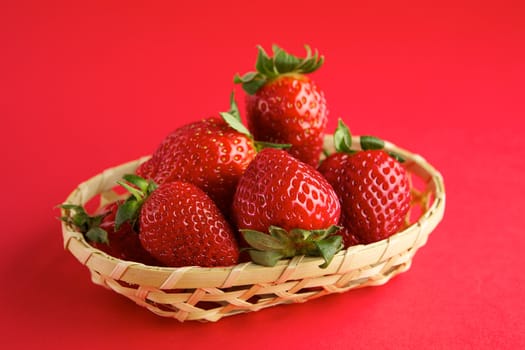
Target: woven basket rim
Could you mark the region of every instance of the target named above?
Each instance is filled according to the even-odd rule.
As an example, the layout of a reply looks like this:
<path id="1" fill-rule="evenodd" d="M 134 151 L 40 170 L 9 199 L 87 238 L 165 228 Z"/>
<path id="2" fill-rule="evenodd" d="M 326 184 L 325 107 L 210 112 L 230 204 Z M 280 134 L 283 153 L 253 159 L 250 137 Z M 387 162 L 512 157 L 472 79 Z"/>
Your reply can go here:
<path id="1" fill-rule="evenodd" d="M 152 286 L 152 288 L 169 289 L 175 286 L 179 288 L 208 288 L 219 287 L 223 288 L 262 283 L 282 283 L 292 279 L 339 274 L 362 267 L 354 265 L 353 260 L 361 260 L 358 264 L 374 264 L 374 262 L 402 252 L 407 245 L 415 246 L 415 250 L 426 243 L 427 236 L 438 224 L 444 215 L 445 203 L 445 189 L 443 179 L 440 173 L 421 156 L 385 141 L 385 150 L 400 154 L 406 161 L 405 165 L 409 171 L 421 177 L 431 188 L 434 198 L 431 204 L 418 220 L 403 230 L 384 240 L 370 244 L 353 246 L 337 253 L 328 267 L 324 269 L 319 267 L 323 262 L 322 258 L 300 256 L 279 261 L 275 267 L 267 267 L 248 262 L 226 267 L 200 267 L 196 266 L 180 267 L 163 267 L 146 265 L 135 262 L 122 260 L 109 255 L 91 246 L 80 233 L 72 230 L 63 222 L 62 226 L 64 248 L 72 254 L 83 264 L 101 274 L 132 284 Z M 115 185 L 117 180 L 125 173 L 132 171 L 150 156 L 145 156 L 138 159 L 107 169 L 79 184 L 66 199 L 64 203 L 84 205 L 88 200 Z M 353 136 L 353 147 L 359 148 L 360 136 Z M 325 138 L 325 146 L 331 149 L 331 134 Z M 358 255 L 370 255 L 371 259 L 353 259 Z M 62 215 L 67 215 L 64 209 Z M 111 197 L 105 200 L 111 201 Z"/>

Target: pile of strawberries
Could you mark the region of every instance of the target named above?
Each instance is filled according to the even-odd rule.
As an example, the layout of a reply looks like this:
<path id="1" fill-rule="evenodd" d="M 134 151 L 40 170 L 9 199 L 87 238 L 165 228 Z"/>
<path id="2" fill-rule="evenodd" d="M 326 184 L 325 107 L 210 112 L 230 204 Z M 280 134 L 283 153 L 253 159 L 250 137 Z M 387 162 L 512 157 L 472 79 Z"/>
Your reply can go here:
<path id="1" fill-rule="evenodd" d="M 359 150 L 352 149 L 352 138 L 348 128 L 340 119 L 334 135 L 335 153 L 323 155 L 323 142 L 328 119 L 328 111 L 323 91 L 307 74 L 321 68 L 324 58 L 306 46 L 306 57 L 299 58 L 274 45 L 272 57 L 259 47 L 255 71 L 234 78 L 246 91 L 246 110 L 247 128 L 243 123 L 232 93 L 230 110 L 213 117 L 196 121 L 175 130 L 162 141 L 149 160 L 140 165 L 134 174 L 125 175 L 120 183 L 130 194 L 126 200 L 110 204 L 91 216 L 80 205 L 62 205 L 73 214 L 62 219 L 81 232 L 92 245 L 118 258 L 161 266 L 230 266 L 249 259 L 259 264 L 273 266 L 281 259 L 298 255 L 321 256 L 326 267 L 339 250 L 358 244 L 366 244 L 387 238 L 402 228 L 410 206 L 410 182 L 401 161 L 384 150 L 384 142 L 374 137 L 361 137 Z"/>

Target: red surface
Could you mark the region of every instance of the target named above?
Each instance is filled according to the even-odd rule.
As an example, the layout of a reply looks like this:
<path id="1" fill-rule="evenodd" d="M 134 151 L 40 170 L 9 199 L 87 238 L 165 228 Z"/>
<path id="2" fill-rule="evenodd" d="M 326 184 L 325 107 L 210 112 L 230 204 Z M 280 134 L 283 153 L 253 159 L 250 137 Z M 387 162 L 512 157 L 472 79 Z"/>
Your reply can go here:
<path id="1" fill-rule="evenodd" d="M 208 1 L 193 5 L 128 1 L 116 2 L 96 1 L 67 3 L 11 1 L 0 4 L 0 93 L 2 182 L 1 314 L 2 343 L 10 348 L 121 348 L 125 343 L 127 348 L 284 348 L 288 349 L 407 348 L 421 349 L 524 348 L 525 242 L 522 208 L 524 160 L 525 12 L 521 1 L 470 2 L 442 1 L 433 4 L 410 1 L 347 5 L 325 0 L 321 9 L 308 2 L 267 1 L 264 6 L 247 1 L 224 1 L 220 6 Z M 63 249 L 55 208 L 77 184 L 106 168 L 151 152 L 165 134 L 184 123 L 227 109 L 233 74 L 253 68 L 257 43 L 268 47 L 274 42 L 299 54 L 306 42 L 326 55 L 326 64 L 314 77 L 325 90 L 331 113 L 331 130 L 337 117 L 343 117 L 356 134 L 375 134 L 422 155 L 444 174 L 447 193 L 446 217 L 415 258 L 412 269 L 382 286 L 325 297 L 307 303 L 277 307 L 212 323 L 183 323 L 155 316 L 122 297 L 90 283 L 88 271 Z"/>

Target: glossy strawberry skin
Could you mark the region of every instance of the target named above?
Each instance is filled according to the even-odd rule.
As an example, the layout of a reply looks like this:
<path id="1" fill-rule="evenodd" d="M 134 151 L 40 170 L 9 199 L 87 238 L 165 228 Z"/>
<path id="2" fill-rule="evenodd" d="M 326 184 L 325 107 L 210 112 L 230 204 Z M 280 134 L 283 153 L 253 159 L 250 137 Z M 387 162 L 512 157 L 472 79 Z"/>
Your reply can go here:
<path id="1" fill-rule="evenodd" d="M 341 225 L 345 228 L 341 231 L 346 247 L 359 243 L 367 244 L 387 238 L 401 229 L 410 206 L 410 185 L 406 170 L 383 150 L 370 150 L 358 152 L 354 154 L 342 153 L 335 153 L 331 155 L 320 165 L 319 170 L 334 188 L 340 198 L 342 210 Z"/>
<path id="2" fill-rule="evenodd" d="M 233 215 L 238 228 L 268 232 L 269 225 L 278 226 L 286 230 L 300 228 L 308 230 L 323 229 L 338 223 L 340 212 L 340 203 L 331 185 L 312 167 L 297 160 L 284 151 L 276 149 L 265 149 L 260 151 L 239 182 L 233 201 Z"/>
<path id="3" fill-rule="evenodd" d="M 126 222 L 117 230 L 115 228 L 115 219 L 119 203 L 114 202 L 99 210 L 99 215 L 104 215 L 99 227 L 107 232 L 109 244 L 102 243 L 90 242 L 94 247 L 103 251 L 112 256 L 123 260 L 139 262 L 147 265 L 160 266 L 160 262 L 151 256 L 142 246 L 140 242 L 138 233 L 134 231 L 130 224 Z"/>
<path id="4" fill-rule="evenodd" d="M 156 258 L 167 266 L 175 267 L 188 266 L 200 266 L 207 267 L 235 265 L 239 259 L 239 249 L 232 230 L 225 218 L 212 200 L 199 188 L 189 183 L 176 181 L 166 183 L 158 187 L 144 202 L 140 211 L 139 222 L 139 235 L 142 246 Z"/>
<path id="5" fill-rule="evenodd" d="M 247 117 L 248 127 L 254 136 L 256 140 L 275 143 L 284 143 L 293 145 L 288 151 L 296 158 L 315 167 L 318 165 L 322 149 L 324 134 L 328 119 L 328 112 L 323 91 L 308 76 L 299 74 L 289 74 L 280 76 L 267 82 L 254 95 L 247 95 L 246 100 Z"/>
<path id="6" fill-rule="evenodd" d="M 136 171 L 137 175 L 153 180 L 158 184 L 175 181 L 184 181 L 192 183 L 208 194 L 217 204 L 224 214 L 228 215 L 231 202 L 238 180 L 256 154 L 255 147 L 252 140 L 246 135 L 240 133 L 228 126 L 224 120 L 218 117 L 212 117 L 182 126 L 167 136 L 153 154 L 151 159 L 141 165 Z"/>

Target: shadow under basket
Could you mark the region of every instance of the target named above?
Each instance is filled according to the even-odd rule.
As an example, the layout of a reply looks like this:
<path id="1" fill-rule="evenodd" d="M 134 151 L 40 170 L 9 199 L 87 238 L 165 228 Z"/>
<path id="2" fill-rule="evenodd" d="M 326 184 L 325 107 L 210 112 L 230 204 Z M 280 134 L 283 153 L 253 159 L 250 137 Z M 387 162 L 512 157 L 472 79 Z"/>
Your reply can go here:
<path id="1" fill-rule="evenodd" d="M 370 244 L 353 246 L 336 254 L 329 266 L 324 269 L 319 267 L 324 261 L 320 258 L 299 256 L 278 262 L 275 267 L 265 267 L 249 262 L 229 267 L 204 268 L 200 267 L 188 267 L 174 268 L 150 266 L 130 261 L 120 260 L 110 256 L 88 244 L 82 234 L 62 223 L 64 247 L 89 269 L 93 282 L 121 294 L 158 315 L 177 319 L 182 322 L 191 320 L 208 321 L 217 321 L 224 317 L 242 313 L 256 311 L 281 304 L 303 302 L 333 293 L 341 293 L 356 288 L 384 284 L 396 275 L 409 269 L 414 255 L 425 243 L 444 215 L 445 205 L 445 192 L 442 175 L 420 156 L 386 142 L 385 148 L 402 156 L 405 160 L 403 165 L 409 173 L 412 181 L 412 204 L 405 228 L 387 239 Z M 84 206 L 94 202 L 100 207 L 121 197 L 115 184 L 124 174 L 131 173 L 149 157 L 142 158 L 108 169 L 79 185 L 64 202 Z M 326 140 L 325 149 L 333 150 L 331 134 Z M 359 148 L 359 137 L 354 137 L 354 147 Z M 63 216 L 72 214 L 63 209 Z"/>

